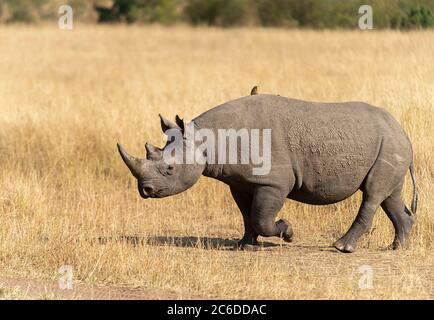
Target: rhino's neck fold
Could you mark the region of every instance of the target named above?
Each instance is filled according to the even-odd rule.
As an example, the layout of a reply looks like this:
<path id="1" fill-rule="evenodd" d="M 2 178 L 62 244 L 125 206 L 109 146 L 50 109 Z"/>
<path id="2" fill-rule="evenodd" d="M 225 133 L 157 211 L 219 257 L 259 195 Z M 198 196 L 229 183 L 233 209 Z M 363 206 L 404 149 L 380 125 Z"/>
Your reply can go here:
<path id="1" fill-rule="evenodd" d="M 203 171 L 202 174 L 203 175 L 207 177 L 218 178 L 222 176 L 223 170 L 223 165 L 221 164 L 212 164 L 206 163 Z"/>
<path id="2" fill-rule="evenodd" d="M 205 160 L 205 164 L 202 173 L 203 176 L 214 178 L 217 178 L 221 176 L 223 171 L 223 165 L 221 164 L 213 164 L 215 163 L 210 164 L 207 160 Z M 199 116 L 191 121 L 187 126 L 193 126 L 195 130 L 199 131 L 200 130 L 204 127 L 199 125 L 200 119 L 203 116 Z M 204 141 L 201 141 L 197 144 L 199 145 Z"/>

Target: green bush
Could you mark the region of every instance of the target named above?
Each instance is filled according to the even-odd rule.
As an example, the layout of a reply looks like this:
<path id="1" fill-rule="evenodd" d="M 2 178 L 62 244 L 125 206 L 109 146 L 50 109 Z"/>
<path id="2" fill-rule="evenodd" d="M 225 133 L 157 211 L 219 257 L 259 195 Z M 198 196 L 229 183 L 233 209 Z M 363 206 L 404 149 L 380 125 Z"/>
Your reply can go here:
<path id="1" fill-rule="evenodd" d="M 254 0 L 210 0 L 206 1 L 198 0 L 188 0 L 184 10 L 187 21 L 195 25 L 201 24 L 222 26 L 224 27 L 245 25 L 252 24 L 256 24 L 257 19 L 255 10 L 256 6 Z"/>
<path id="2" fill-rule="evenodd" d="M 402 0 L 398 1 L 382 0 L 255 0 L 186 0 L 185 13 L 186 20 L 193 24 L 200 24 L 224 26 L 233 26 L 250 24 L 254 23 L 264 26 L 295 26 L 309 28 L 357 28 L 359 16 L 358 10 L 361 5 L 367 4 L 372 6 L 374 18 L 374 28 L 378 29 L 387 28 L 395 28 L 432 27 L 432 17 L 431 10 L 434 6 L 434 0 Z"/>
<path id="3" fill-rule="evenodd" d="M 89 19 L 90 16 L 95 16 L 92 4 L 87 0 L 7 0 L 0 0 L 0 22 L 15 23 L 13 22 L 28 23 L 34 23 L 46 20 L 51 21 L 56 20 L 59 16 L 58 10 L 60 5 L 67 4 L 71 5 L 74 11 L 74 19 Z M 90 20 L 95 21 L 95 18 Z"/>
<path id="4" fill-rule="evenodd" d="M 425 6 L 413 6 L 408 9 L 393 17 L 391 21 L 391 27 L 395 29 L 402 29 L 404 30 L 415 29 L 434 28 L 434 21 L 432 12 L 430 8 Z"/>
<path id="5" fill-rule="evenodd" d="M 219 11 L 219 7 L 221 7 L 219 4 L 220 0 L 211 0 L 207 1 L 195 0 L 191 0 L 187 2 L 185 10 L 186 15 L 191 23 L 196 25 L 199 24 L 205 24 L 212 25 L 216 24 L 217 19 L 220 14 Z"/>
<path id="6" fill-rule="evenodd" d="M 424 6 L 417 6 L 411 8 L 408 16 L 408 27 L 411 28 L 424 28 L 433 27 L 433 20 L 432 13 L 430 9 Z"/>
<path id="7" fill-rule="evenodd" d="M 196 25 L 212 25 L 226 27 L 250 25 L 257 25 L 275 27 L 327 28 L 357 28 L 360 15 L 358 11 L 359 7 L 364 4 L 371 5 L 373 9 L 374 28 L 415 29 L 430 28 L 434 27 L 433 15 L 434 5 L 434 0 L 260 0 L 93 0 L 94 5 L 86 0 L 7 0 L 0 0 L 0 21 L 29 23 L 58 17 L 57 9 L 60 4 L 70 4 L 74 10 L 74 19 L 82 19 L 93 16 L 97 13 L 99 22 L 126 23 L 157 23 L 170 24 L 180 22 L 184 22 Z"/>
<path id="8" fill-rule="evenodd" d="M 115 0 L 110 8 L 96 6 L 95 8 L 99 15 L 98 22 L 120 22 L 124 21 L 128 23 L 134 23 L 138 22 L 147 23 L 152 23 L 156 22 L 161 23 L 168 24 L 177 22 L 181 19 L 181 15 L 178 9 L 179 9 L 182 0 Z"/>
<path id="9" fill-rule="evenodd" d="M 292 10 L 290 7 L 290 1 L 286 0 L 277 0 L 273 1 L 265 0 L 258 0 L 257 3 L 257 15 L 259 23 L 264 26 L 278 26 L 276 27 L 285 26 L 289 26 L 287 27 L 295 26 L 299 23 L 294 19 Z"/>
<path id="10" fill-rule="evenodd" d="M 37 21 L 39 14 L 38 14 L 41 10 L 42 6 L 48 2 L 48 0 L 34 0 L 36 1 L 28 0 L 17 0 L 13 1 L 7 1 L 6 4 L 8 6 L 9 16 L 6 22 L 17 22 L 32 23 Z"/>

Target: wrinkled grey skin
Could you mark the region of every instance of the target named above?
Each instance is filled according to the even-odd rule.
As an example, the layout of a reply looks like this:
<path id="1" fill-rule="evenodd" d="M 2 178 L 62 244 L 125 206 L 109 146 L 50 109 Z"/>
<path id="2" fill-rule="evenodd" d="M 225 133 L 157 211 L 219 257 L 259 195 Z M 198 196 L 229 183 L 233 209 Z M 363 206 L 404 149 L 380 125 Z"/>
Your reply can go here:
<path id="1" fill-rule="evenodd" d="M 258 94 L 227 102 L 204 113 L 193 120 L 196 128 L 208 128 L 215 131 L 226 128 L 245 128 L 272 129 L 271 159 L 272 163 L 270 174 L 254 177 L 250 165 L 241 164 L 167 165 L 162 159 L 162 150 L 146 143 L 147 159 L 138 159 L 131 156 L 119 145 L 119 150 L 124 161 L 138 181 L 138 189 L 143 198 L 153 197 L 158 198 L 179 193 L 191 187 L 202 175 L 214 178 L 227 184 L 243 216 L 245 231 L 239 247 L 256 246 L 258 235 L 266 237 L 277 236 L 291 242 L 292 229 L 289 223 L 282 219 L 276 221 L 276 216 L 282 207 L 286 198 L 309 204 L 320 205 L 332 204 L 344 200 L 360 189 L 363 194 L 363 199 L 355 221 L 345 235 L 334 243 L 334 247 L 343 252 L 353 252 L 361 235 L 369 231 L 376 210 L 380 205 L 392 222 L 395 229 L 395 238 L 391 246 L 393 250 L 404 245 L 411 229 L 417 202 L 416 186 L 413 171 L 411 143 L 398 122 L 385 110 L 360 102 L 332 103 L 318 103 L 296 100 L 274 95 Z M 405 174 L 410 169 L 414 189 L 411 213 L 402 200 L 402 192 Z M 175 124 L 161 117 L 162 130 L 171 129 L 184 130 L 184 123 L 177 115 Z"/>

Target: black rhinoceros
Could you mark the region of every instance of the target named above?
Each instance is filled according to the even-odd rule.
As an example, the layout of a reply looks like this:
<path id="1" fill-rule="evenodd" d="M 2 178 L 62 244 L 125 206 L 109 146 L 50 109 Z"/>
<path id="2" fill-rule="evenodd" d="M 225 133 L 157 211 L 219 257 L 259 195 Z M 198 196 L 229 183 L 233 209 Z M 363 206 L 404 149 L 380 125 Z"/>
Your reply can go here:
<path id="1" fill-rule="evenodd" d="M 289 242 L 292 236 L 292 228 L 285 219 L 276 220 L 276 216 L 282 207 L 286 198 L 309 204 L 320 205 L 332 204 L 344 200 L 360 189 L 363 194 L 363 200 L 355 220 L 345 235 L 334 243 L 334 247 L 343 252 L 353 252 L 360 236 L 369 230 L 376 210 L 380 205 L 392 222 L 395 229 L 395 238 L 391 246 L 394 249 L 404 245 L 413 224 L 413 215 L 416 211 L 417 195 L 413 164 L 412 146 L 406 134 L 397 121 L 386 110 L 360 102 L 330 103 L 307 102 L 269 94 L 255 94 L 224 103 L 202 114 L 186 125 L 177 115 L 175 124 L 160 116 L 163 131 L 177 131 L 182 139 L 169 139 L 164 148 L 158 148 L 146 143 L 147 159 L 136 158 L 130 155 L 118 144 L 119 151 L 124 161 L 137 180 L 139 193 L 144 198 L 161 198 L 179 193 L 191 187 L 201 175 L 217 179 L 229 185 L 233 197 L 243 216 L 245 231 L 243 238 L 239 242 L 239 247 L 256 246 L 258 234 L 265 237 L 278 236 Z M 219 154 L 228 152 L 230 146 L 218 147 L 213 151 L 197 148 L 201 141 L 187 142 L 186 132 L 189 127 L 217 136 L 224 130 L 235 132 L 235 143 L 242 138 L 241 130 L 262 130 L 264 143 L 266 129 L 269 134 L 270 165 L 261 173 L 254 174 L 255 164 L 239 161 L 244 150 L 236 145 L 236 161 L 228 162 L 221 161 Z M 195 162 L 168 162 L 164 152 L 175 145 L 182 147 L 186 154 L 196 152 Z M 414 189 L 411 212 L 402 201 L 404 178 L 409 168 Z M 253 134 L 249 145 L 253 146 Z M 264 153 L 268 147 L 264 144 Z"/>

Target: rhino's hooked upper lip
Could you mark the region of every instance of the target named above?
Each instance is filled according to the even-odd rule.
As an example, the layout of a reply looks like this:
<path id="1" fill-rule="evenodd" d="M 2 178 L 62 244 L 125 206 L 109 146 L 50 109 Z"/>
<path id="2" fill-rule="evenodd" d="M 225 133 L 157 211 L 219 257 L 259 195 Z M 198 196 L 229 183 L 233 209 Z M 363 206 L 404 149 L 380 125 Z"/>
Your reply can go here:
<path id="1" fill-rule="evenodd" d="M 167 195 L 176 194 L 175 190 L 177 190 L 178 182 L 177 180 L 174 184 L 167 187 L 161 187 L 158 189 L 155 188 L 155 186 L 152 186 L 147 183 L 141 182 L 139 182 L 138 186 L 138 190 L 141 197 L 145 199 L 152 198 L 163 198 L 167 196 Z"/>

